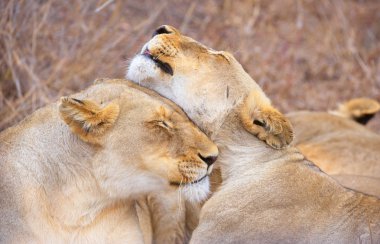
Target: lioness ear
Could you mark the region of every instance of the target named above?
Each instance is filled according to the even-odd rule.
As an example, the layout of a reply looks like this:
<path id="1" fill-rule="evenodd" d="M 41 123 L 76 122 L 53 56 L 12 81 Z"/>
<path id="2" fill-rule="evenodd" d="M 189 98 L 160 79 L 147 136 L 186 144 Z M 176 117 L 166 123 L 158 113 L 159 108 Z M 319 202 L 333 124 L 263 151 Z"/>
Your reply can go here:
<path id="1" fill-rule="evenodd" d="M 84 141 L 89 142 L 95 144 L 99 143 L 99 139 L 106 131 L 109 128 L 114 124 L 119 114 L 119 105 L 112 103 L 107 106 L 103 108 L 93 102 L 86 100 L 80 100 L 73 98 L 63 97 L 60 104 L 59 109 L 61 117 L 70 128 L 72 132 L 80 137 Z"/>
<path id="2" fill-rule="evenodd" d="M 272 106 L 269 99 L 260 91 L 252 91 L 248 96 L 242 105 L 240 112 L 240 116 L 242 123 L 246 130 L 255 135 L 261 140 L 265 141 L 269 145 L 274 148 L 279 149 L 285 147 L 291 143 L 293 139 L 293 129 L 291 124 L 289 120 L 281 113 Z"/>
<path id="3" fill-rule="evenodd" d="M 348 118 L 354 120 L 359 123 L 364 125 L 375 116 L 376 113 L 380 111 L 380 104 L 375 100 L 367 98 L 355 98 L 357 99 L 352 99 L 344 103 L 339 105 L 338 109 L 333 111 L 328 111 L 331 113 L 340 116 Z"/>

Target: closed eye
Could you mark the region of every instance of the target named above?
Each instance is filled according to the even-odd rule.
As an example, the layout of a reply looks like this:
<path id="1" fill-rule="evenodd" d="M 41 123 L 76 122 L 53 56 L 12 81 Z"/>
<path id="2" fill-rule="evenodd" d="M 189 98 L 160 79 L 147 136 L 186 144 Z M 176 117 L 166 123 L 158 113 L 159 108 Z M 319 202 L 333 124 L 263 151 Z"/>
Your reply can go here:
<path id="1" fill-rule="evenodd" d="M 172 129 L 172 127 L 171 123 L 168 122 L 163 120 L 153 120 L 155 121 L 151 121 L 153 122 L 157 125 L 164 128 L 168 129 Z"/>
<path id="2" fill-rule="evenodd" d="M 164 121 L 159 121 L 160 124 L 167 128 L 170 128 L 168 124 Z"/>

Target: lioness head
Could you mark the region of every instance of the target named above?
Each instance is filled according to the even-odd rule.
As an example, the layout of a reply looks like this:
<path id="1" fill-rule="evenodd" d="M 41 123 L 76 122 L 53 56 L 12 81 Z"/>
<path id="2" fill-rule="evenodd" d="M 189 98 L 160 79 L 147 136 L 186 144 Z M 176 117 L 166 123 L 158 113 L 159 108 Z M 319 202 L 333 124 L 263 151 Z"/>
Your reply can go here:
<path id="1" fill-rule="evenodd" d="M 271 146 L 277 148 L 281 148 L 289 144 L 293 139 L 291 123 L 284 116 L 271 106 L 271 103 L 260 88 L 230 53 L 222 51 L 215 51 L 186 36 L 182 35 L 173 27 L 165 25 L 158 28 L 154 33 L 152 38 L 143 47 L 140 53 L 132 61 L 128 69 L 127 77 L 138 84 L 155 90 L 176 103 L 185 110 L 189 117 L 210 135 L 220 127 L 229 111 L 237 106 L 241 106 L 241 119 L 246 129 Z"/>
<path id="2" fill-rule="evenodd" d="M 93 147 L 95 151 L 94 166 L 99 183 L 112 196 L 116 197 L 123 196 L 124 192 L 147 192 L 158 187 L 167 185 L 184 186 L 185 195 L 191 200 L 200 200 L 207 196 L 209 187 L 208 176 L 212 169 L 212 165 L 216 159 L 218 152 L 216 145 L 192 123 L 180 109 L 165 99 L 157 99 L 158 95 L 148 94 L 141 89 L 133 88 L 121 82 L 112 83 L 108 81 L 93 86 L 84 93 L 62 98 L 59 109 L 61 116 L 73 133 Z"/>

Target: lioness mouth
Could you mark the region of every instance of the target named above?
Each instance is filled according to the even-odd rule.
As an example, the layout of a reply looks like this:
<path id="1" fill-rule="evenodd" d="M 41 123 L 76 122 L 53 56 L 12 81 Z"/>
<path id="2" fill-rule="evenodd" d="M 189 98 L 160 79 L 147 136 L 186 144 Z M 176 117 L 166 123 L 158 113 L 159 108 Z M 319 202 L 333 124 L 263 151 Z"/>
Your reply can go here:
<path id="1" fill-rule="evenodd" d="M 169 74 L 169 75 L 173 76 L 173 70 L 170 64 L 164 62 L 158 59 L 158 57 L 153 56 L 148 49 L 145 49 L 142 55 L 152 60 L 157 66 L 158 67 L 165 73 Z"/>
<path id="2" fill-rule="evenodd" d="M 197 180 L 187 183 L 171 182 L 170 181 L 170 185 L 181 186 L 186 185 L 190 185 L 198 183 L 205 179 L 208 175 L 206 173 L 204 176 Z"/>

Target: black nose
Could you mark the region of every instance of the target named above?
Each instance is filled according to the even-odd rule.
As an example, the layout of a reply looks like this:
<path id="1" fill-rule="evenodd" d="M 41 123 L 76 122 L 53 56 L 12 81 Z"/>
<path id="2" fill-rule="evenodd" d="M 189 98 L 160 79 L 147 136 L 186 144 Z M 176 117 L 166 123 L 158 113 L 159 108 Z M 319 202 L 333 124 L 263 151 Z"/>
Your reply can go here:
<path id="1" fill-rule="evenodd" d="M 217 160 L 217 156 L 214 156 L 204 157 L 200 154 L 197 155 L 201 158 L 202 162 L 203 161 L 209 166 L 210 166 Z"/>
<path id="2" fill-rule="evenodd" d="M 164 25 L 162 26 L 161 26 L 155 30 L 152 36 L 153 37 L 157 35 L 164 34 L 168 34 L 173 33 L 169 30 L 168 30 L 166 26 Z"/>

